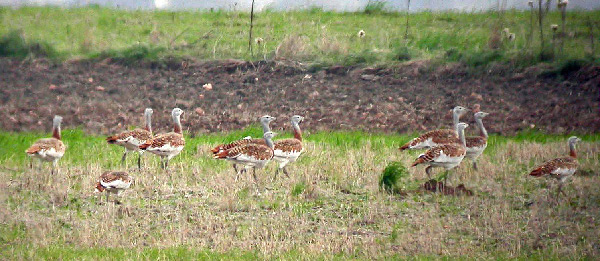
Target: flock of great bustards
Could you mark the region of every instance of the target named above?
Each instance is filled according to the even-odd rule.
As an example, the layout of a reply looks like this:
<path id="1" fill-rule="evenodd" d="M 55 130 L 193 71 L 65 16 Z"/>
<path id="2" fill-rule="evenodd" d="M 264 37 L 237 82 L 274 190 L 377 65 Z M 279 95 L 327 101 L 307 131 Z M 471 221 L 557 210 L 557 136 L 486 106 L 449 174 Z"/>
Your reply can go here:
<path id="1" fill-rule="evenodd" d="M 416 149 L 427 149 L 414 162 L 411 166 L 428 165 L 425 171 L 430 177 L 432 168 L 437 167 L 443 168 L 447 171 L 455 168 L 462 162 L 465 157 L 472 161 L 473 168 L 477 169 L 477 159 L 483 152 L 487 146 L 488 134 L 481 120 L 489 114 L 479 111 L 474 113 L 474 117 L 480 132 L 480 136 L 465 137 L 464 131 L 468 124 L 459 122 L 460 117 L 469 110 L 461 106 L 456 106 L 453 110 L 453 123 L 454 129 L 440 129 L 427 132 L 402 146 L 399 150 Z M 296 161 L 304 150 L 302 139 L 302 133 L 299 125 L 304 118 L 297 115 L 291 117 L 294 138 L 273 140 L 276 134 L 270 130 L 270 123 L 277 118 L 266 115 L 259 118 L 264 132 L 263 139 L 247 137 L 227 144 L 219 145 L 212 149 L 213 158 L 231 161 L 238 176 L 251 168 L 256 181 L 255 169 L 264 167 L 269 161 L 274 160 L 279 163 L 275 177 L 281 171 L 289 176 L 286 165 Z M 169 161 L 183 150 L 185 143 L 180 120 L 183 110 L 174 107 L 171 115 L 174 125 L 173 132 L 154 135 L 152 131 L 151 118 L 153 113 L 153 109 L 147 108 L 144 113 L 146 124 L 145 128 L 122 132 L 106 138 L 107 142 L 124 147 L 125 151 L 122 157 L 122 161 L 126 161 L 126 157 L 129 152 L 138 152 L 138 168 L 141 168 L 141 154 L 146 151 L 161 157 L 161 167 L 167 170 Z M 555 159 L 548 161 L 532 170 L 530 175 L 537 177 L 544 176 L 557 179 L 559 183 L 557 197 L 562 191 L 563 183 L 577 171 L 578 164 L 575 146 L 581 140 L 574 136 L 567 139 L 570 150 L 569 156 Z M 61 116 L 55 116 L 53 120 L 53 137 L 37 140 L 26 152 L 29 156 L 53 163 L 51 174 L 54 174 L 57 163 L 65 153 L 66 147 L 61 140 Z M 127 172 L 107 171 L 102 174 L 96 184 L 96 192 L 107 191 L 107 202 L 111 192 L 118 195 L 124 190 L 130 187 L 133 180 Z M 244 166 L 238 169 L 238 165 Z"/>

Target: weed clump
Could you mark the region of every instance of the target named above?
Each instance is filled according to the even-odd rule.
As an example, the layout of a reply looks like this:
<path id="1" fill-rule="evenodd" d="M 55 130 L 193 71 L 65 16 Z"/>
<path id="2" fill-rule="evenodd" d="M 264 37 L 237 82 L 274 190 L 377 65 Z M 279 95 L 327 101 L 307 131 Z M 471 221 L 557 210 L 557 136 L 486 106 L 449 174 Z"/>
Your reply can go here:
<path id="1" fill-rule="evenodd" d="M 21 32 L 17 30 L 13 30 L 4 35 L 0 39 L 0 57 L 15 57 L 19 58 L 36 57 L 49 57 L 54 55 L 55 53 L 54 49 L 48 44 L 43 42 L 36 42 L 38 41 L 29 42 L 25 40 Z"/>
<path id="2" fill-rule="evenodd" d="M 404 186 L 400 181 L 404 178 L 409 176 L 408 170 L 399 162 L 391 162 L 383 171 L 380 177 L 379 186 L 386 192 L 392 194 L 400 194 Z"/>

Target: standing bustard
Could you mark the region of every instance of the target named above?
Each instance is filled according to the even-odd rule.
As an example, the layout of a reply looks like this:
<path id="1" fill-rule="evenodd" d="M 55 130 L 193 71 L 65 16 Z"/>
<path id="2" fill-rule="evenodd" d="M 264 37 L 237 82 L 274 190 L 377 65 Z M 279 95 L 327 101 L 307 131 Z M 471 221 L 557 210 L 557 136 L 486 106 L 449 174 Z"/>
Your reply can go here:
<path id="1" fill-rule="evenodd" d="M 185 140 L 182 134 L 181 116 L 184 112 L 179 108 L 174 108 L 171 115 L 174 123 L 174 128 L 173 132 L 166 133 L 157 135 L 143 144 L 138 147 L 142 150 L 145 150 L 161 157 L 161 166 L 163 169 L 167 169 L 169 160 L 179 154 L 183 149 L 185 145 Z"/>
<path id="2" fill-rule="evenodd" d="M 465 145 L 466 143 L 464 133 L 464 129 L 468 127 L 468 124 L 464 123 L 459 123 L 457 127 L 460 143 L 456 143 L 446 144 L 431 148 L 417 158 L 412 165 L 413 167 L 422 164 L 430 165 L 425 169 L 429 179 L 431 174 L 430 172 L 433 167 L 441 167 L 448 171 L 458 166 L 464 158 L 466 154 L 466 149 Z"/>
<path id="3" fill-rule="evenodd" d="M 565 181 L 573 175 L 576 171 L 579 165 L 577 158 L 576 149 L 576 144 L 582 140 L 574 135 L 568 139 L 568 143 L 570 151 L 569 156 L 555 159 L 548 161 L 541 165 L 535 168 L 529 175 L 536 177 L 540 177 L 544 176 L 557 179 L 559 183 L 557 194 L 557 198 L 562 191 L 563 195 L 562 187 Z"/>
<path id="4" fill-rule="evenodd" d="M 490 113 L 482 112 L 476 112 L 474 116 L 477 126 L 480 131 L 480 136 L 472 136 L 466 137 L 466 157 L 472 161 L 474 170 L 477 170 L 477 158 L 483 153 L 487 146 L 488 134 L 481 120 Z"/>
<path id="5" fill-rule="evenodd" d="M 456 106 L 453 110 L 453 129 L 440 129 L 427 132 L 412 140 L 399 148 L 400 150 L 413 149 L 426 149 L 448 143 L 458 142 L 458 127 L 459 121 L 461 116 L 469 110 L 461 106 Z"/>
<path id="6" fill-rule="evenodd" d="M 113 172 L 107 171 L 102 174 L 99 178 L 96 184 L 95 188 L 95 192 L 100 193 L 106 190 L 107 194 L 106 201 L 109 202 L 109 195 L 112 193 L 116 195 L 117 197 L 120 196 L 121 192 L 130 187 L 132 183 L 133 178 L 129 176 L 127 172 Z M 120 203 L 117 198 L 114 203 Z"/>
<path id="7" fill-rule="evenodd" d="M 51 174 L 53 175 L 58 162 L 63 156 L 67 147 L 64 144 L 61 139 L 61 124 L 63 117 L 56 115 L 53 119 L 53 134 L 51 138 L 44 138 L 38 140 L 25 151 L 28 156 L 37 158 L 41 161 L 45 161 L 52 162 L 52 167 Z"/>
<path id="8" fill-rule="evenodd" d="M 287 170 L 285 168 L 288 163 L 295 162 L 304 150 L 302 142 L 302 133 L 300 128 L 299 123 L 303 121 L 304 117 L 298 115 L 294 115 L 291 119 L 291 123 L 293 130 L 294 138 L 278 140 L 275 141 L 274 148 L 274 160 L 279 162 L 279 166 L 275 174 L 275 179 L 278 173 L 282 170 L 289 177 Z"/>
<path id="9" fill-rule="evenodd" d="M 272 139 L 277 133 L 271 132 L 266 132 L 263 136 L 266 145 L 249 143 L 244 145 L 234 147 L 230 149 L 222 151 L 214 155 L 213 158 L 218 159 L 224 159 L 232 162 L 235 164 L 240 164 L 245 166 L 236 174 L 236 180 L 241 173 L 245 173 L 248 169 L 252 168 L 255 181 L 258 180 L 255 173 L 255 168 L 263 168 L 274 156 L 274 150 L 273 152 L 274 145 Z"/>
<path id="10" fill-rule="evenodd" d="M 246 137 L 240 140 L 237 140 L 227 144 L 221 144 L 211 149 L 213 156 L 223 151 L 228 150 L 235 147 L 244 145 L 249 144 L 259 144 L 266 145 L 264 138 L 256 138 Z M 260 123 L 262 127 L 263 131 L 263 135 L 266 133 L 271 131 L 270 127 L 270 123 L 277 118 L 267 115 L 265 115 L 260 118 Z M 238 172 L 237 166 L 233 162 L 233 167 L 236 173 Z"/>
<path id="11" fill-rule="evenodd" d="M 133 130 L 129 131 L 124 131 L 116 135 L 110 136 L 106 138 L 107 142 L 110 144 L 115 144 L 124 147 L 125 151 L 122 157 L 122 162 L 126 162 L 126 157 L 129 152 L 134 151 L 138 151 L 138 169 L 141 169 L 141 157 L 144 151 L 139 148 L 139 146 L 145 143 L 152 138 L 152 133 L 151 118 L 154 111 L 150 108 L 146 108 L 144 113 L 145 123 L 145 129 L 141 129 L 137 128 Z"/>

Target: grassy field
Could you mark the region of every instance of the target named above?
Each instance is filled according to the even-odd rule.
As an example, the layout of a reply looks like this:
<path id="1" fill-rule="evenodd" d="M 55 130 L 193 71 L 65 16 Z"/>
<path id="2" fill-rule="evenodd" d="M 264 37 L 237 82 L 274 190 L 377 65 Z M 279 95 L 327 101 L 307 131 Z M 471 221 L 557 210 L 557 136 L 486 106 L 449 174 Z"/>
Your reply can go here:
<path id="1" fill-rule="evenodd" d="M 202 12 L 180 11 L 128 11 L 94 7 L 66 9 L 50 7 L 26 7 L 14 9 L 0 7 L 0 55 L 25 57 L 33 53 L 43 53 L 56 59 L 69 59 L 113 57 L 128 62 L 134 62 L 141 59 L 160 60 L 170 57 L 184 57 L 213 60 L 233 58 L 251 60 L 285 58 L 317 65 L 340 64 L 389 64 L 420 59 L 431 59 L 443 61 L 459 61 L 473 65 L 484 65 L 494 62 L 511 62 L 519 66 L 526 66 L 540 62 L 540 51 L 539 29 L 536 21 L 533 28 L 533 41 L 529 41 L 531 15 L 529 11 L 508 10 L 502 14 L 495 12 L 478 13 L 426 12 L 411 14 L 408 38 L 404 38 L 406 17 L 404 13 L 382 11 L 345 13 L 326 12 L 319 9 L 284 12 L 265 11 L 256 14 L 253 38 L 263 38 L 262 44 L 252 40 L 254 56 L 248 52 L 249 13 L 229 11 Z M 551 24 L 561 24 L 560 12 L 552 11 L 545 18 L 543 26 L 547 49 L 544 61 L 564 61 L 578 59 L 598 62 L 598 51 L 592 52 L 589 29 L 593 27 L 596 46 L 599 41 L 600 11 L 568 11 L 563 54 L 558 53 L 559 35 L 553 46 Z M 502 31 L 505 27 L 517 36 L 515 41 L 509 41 Z M 367 35 L 363 38 L 357 37 L 358 30 L 364 30 Z"/>
<path id="2" fill-rule="evenodd" d="M 358 132 L 328 132 L 306 133 L 306 152 L 297 163 L 290 165 L 291 176 L 273 180 L 274 164 L 258 172 L 259 182 L 255 184 L 249 174 L 236 182 L 234 172 L 228 163 L 211 159 L 208 149 L 216 144 L 248 135 L 258 136 L 259 128 L 251 128 L 223 135 L 188 136 L 185 150 L 173 160 L 169 173 L 159 170 L 157 157 L 145 155 L 146 167 L 141 171 L 134 171 L 135 160 L 132 156 L 128 162 L 136 182 L 122 197 L 123 205 L 102 202 L 93 191 L 95 181 L 102 171 L 123 169 L 119 161 L 122 152 L 119 147 L 106 144 L 103 137 L 90 136 L 79 130 L 63 130 L 63 139 L 69 147 L 50 186 L 45 184 L 45 175 L 49 175 L 49 165 L 28 169 L 28 160 L 23 151 L 35 140 L 48 134 L 0 132 L 0 256 L 18 259 L 149 259 L 164 258 L 245 259 L 268 258 L 297 259 L 332 259 L 397 257 L 434 258 L 442 256 L 492 259 L 501 258 L 580 259 L 600 255 L 600 191 L 596 188 L 600 181 L 600 134 L 586 135 L 579 147 L 581 170 L 566 186 L 567 197 L 554 202 L 548 198 L 549 192 L 554 192 L 554 183 L 528 177 L 527 172 L 536 164 L 567 153 L 566 136 L 550 136 L 538 133 L 523 133 L 513 137 L 492 136 L 487 150 L 479 162 L 480 172 L 474 172 L 466 161 L 450 178 L 451 185 L 462 183 L 475 192 L 473 196 L 443 196 L 417 190 L 426 178 L 423 167 L 409 168 L 410 175 L 401 179 L 400 185 L 408 195 L 391 195 L 380 191 L 379 180 L 382 170 L 393 161 L 408 166 L 420 152 L 401 153 L 396 147 L 410 139 L 407 135 L 370 134 Z"/>

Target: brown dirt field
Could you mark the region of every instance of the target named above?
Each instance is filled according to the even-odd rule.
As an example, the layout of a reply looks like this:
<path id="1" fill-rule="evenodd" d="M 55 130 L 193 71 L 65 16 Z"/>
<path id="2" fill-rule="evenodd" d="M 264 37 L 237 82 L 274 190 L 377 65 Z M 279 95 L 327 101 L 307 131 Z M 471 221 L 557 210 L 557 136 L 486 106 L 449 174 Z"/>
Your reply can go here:
<path id="1" fill-rule="evenodd" d="M 365 130 L 377 132 L 410 132 L 449 126 L 451 122 L 450 109 L 457 104 L 472 108 L 479 104 L 482 110 L 492 113 L 484 122 L 491 133 L 510 134 L 523 130 L 533 128 L 549 133 L 577 132 L 588 133 L 600 131 L 600 110 L 599 105 L 600 67 L 586 67 L 559 78 L 540 76 L 545 67 L 535 67 L 519 71 L 501 66 L 494 67 L 485 73 L 470 73 L 468 68 L 459 65 L 431 66 L 426 62 L 418 61 L 387 68 L 332 67 L 318 72 L 310 72 L 295 63 L 285 61 L 252 63 L 239 61 L 173 63 L 161 68 L 152 65 L 126 66 L 107 60 L 94 62 L 86 61 L 74 61 L 57 64 L 42 60 L 26 62 L 2 58 L 0 62 L 0 129 L 10 131 L 49 130 L 52 114 L 64 115 L 64 127 L 69 128 L 80 126 L 88 132 L 104 134 L 121 130 L 126 126 L 142 125 L 142 114 L 145 107 L 152 107 L 154 111 L 153 124 L 158 131 L 168 131 L 170 109 L 177 106 L 186 111 L 183 120 L 184 128 L 192 133 L 217 132 L 238 129 L 256 122 L 259 115 L 268 114 L 279 118 L 274 125 L 276 129 L 287 126 L 290 115 L 299 114 L 306 117 L 303 127 L 310 130 Z M 213 90 L 205 90 L 202 85 L 211 82 Z M 468 115 L 463 121 L 472 122 L 472 116 Z"/>

